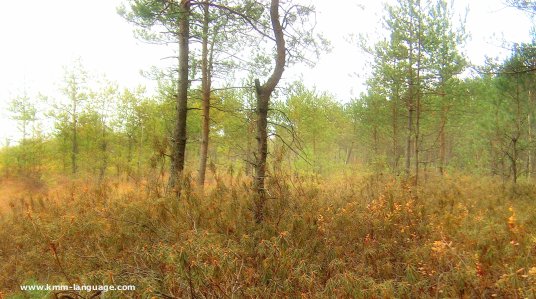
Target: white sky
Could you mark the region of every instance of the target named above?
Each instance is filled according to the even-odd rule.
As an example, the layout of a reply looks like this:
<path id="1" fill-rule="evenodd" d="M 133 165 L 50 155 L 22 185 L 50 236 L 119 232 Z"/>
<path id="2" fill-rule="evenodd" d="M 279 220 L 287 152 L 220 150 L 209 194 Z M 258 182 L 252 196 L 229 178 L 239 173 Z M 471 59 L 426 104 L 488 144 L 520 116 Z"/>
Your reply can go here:
<path id="1" fill-rule="evenodd" d="M 16 124 L 9 120 L 5 108 L 11 99 L 26 88 L 30 95 L 40 92 L 46 95 L 56 94 L 63 75 L 62 67 L 80 56 L 84 65 L 90 72 L 106 74 L 109 79 L 116 81 L 123 87 L 134 87 L 140 84 L 154 86 L 140 75 L 140 70 L 147 70 L 152 66 L 165 64 L 162 58 L 170 55 L 169 48 L 146 44 L 135 39 L 132 32 L 133 26 L 117 15 L 116 8 L 122 0 L 33 0 L 15 1 L 3 0 L 0 12 L 0 144 L 4 144 L 6 138 L 12 138 L 17 135 Z M 372 41 L 377 39 L 381 29 L 382 1 L 350 0 L 333 0 L 329 1 L 316 1 L 318 29 L 332 42 L 333 52 L 323 55 L 315 68 L 297 67 L 293 70 L 288 69 L 284 76 L 288 82 L 302 77 L 307 86 L 316 86 L 318 91 L 328 91 L 342 101 L 347 101 L 363 90 L 362 82 L 368 73 L 364 57 L 356 45 L 347 42 L 349 34 L 368 34 Z M 505 7 L 502 0 L 454 0 L 458 14 L 464 14 L 465 8 L 469 7 L 466 29 L 473 37 L 467 42 L 466 53 L 472 62 L 478 64 L 483 62 L 484 56 L 505 56 L 508 52 L 500 48 L 500 38 L 512 42 L 529 42 L 531 22 L 527 16 L 517 10 Z"/>

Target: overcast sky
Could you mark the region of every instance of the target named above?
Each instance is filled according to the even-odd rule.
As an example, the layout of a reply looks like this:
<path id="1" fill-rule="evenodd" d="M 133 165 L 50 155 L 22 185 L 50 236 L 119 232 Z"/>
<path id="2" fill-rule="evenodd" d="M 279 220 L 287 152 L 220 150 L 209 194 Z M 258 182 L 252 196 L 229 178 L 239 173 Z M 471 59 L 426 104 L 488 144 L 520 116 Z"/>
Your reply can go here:
<path id="1" fill-rule="evenodd" d="M 31 96 L 39 92 L 48 95 L 56 94 L 62 77 L 62 67 L 79 57 L 90 72 L 107 75 L 109 79 L 116 81 L 123 87 L 134 87 L 140 84 L 147 84 L 147 80 L 140 75 L 140 70 L 166 64 L 162 58 L 171 55 L 168 48 L 146 44 L 135 39 L 132 32 L 133 27 L 115 13 L 122 0 L 25 0 L 21 1 L 2 1 L 0 19 L 0 144 L 4 144 L 6 138 L 16 137 L 16 125 L 7 119 L 9 115 L 5 110 L 8 102 L 25 88 Z M 329 1 L 314 1 L 317 8 L 317 29 L 331 41 L 333 49 L 331 53 L 323 55 L 314 69 L 298 67 L 285 73 L 285 80 L 292 81 L 302 78 L 307 86 L 316 86 L 318 91 L 328 91 L 342 101 L 347 101 L 364 90 L 362 83 L 368 72 L 366 60 L 355 43 L 348 43 L 350 35 L 366 34 L 372 40 L 379 38 L 383 5 L 381 1 L 333 0 Z M 464 51 L 472 62 L 478 64 L 483 62 L 485 55 L 504 57 L 508 52 L 501 48 L 501 40 L 512 42 L 527 42 L 531 40 L 530 33 L 531 22 L 527 16 L 517 10 L 505 7 L 502 0 L 455 0 L 456 15 L 465 15 L 465 8 L 469 8 L 466 29 L 471 36 Z"/>

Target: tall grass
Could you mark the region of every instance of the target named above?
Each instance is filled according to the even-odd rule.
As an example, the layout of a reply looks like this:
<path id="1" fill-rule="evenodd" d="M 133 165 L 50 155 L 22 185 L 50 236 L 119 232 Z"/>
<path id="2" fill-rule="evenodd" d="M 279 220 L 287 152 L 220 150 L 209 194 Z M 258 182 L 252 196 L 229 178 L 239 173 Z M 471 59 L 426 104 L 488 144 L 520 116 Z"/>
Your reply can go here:
<path id="1" fill-rule="evenodd" d="M 10 210 L 2 214 L 0 224 L 0 287 L 5 297 L 24 298 L 52 295 L 44 293 L 31 294 L 19 292 L 19 285 L 29 283 L 52 284 L 137 285 L 137 291 L 105 293 L 101 298 L 335 298 L 428 298 L 461 297 L 536 298 L 536 187 L 529 185 L 509 187 L 493 180 L 459 176 L 453 177 L 431 178 L 419 189 L 388 175 L 355 176 L 348 174 L 326 179 L 280 175 L 269 180 L 270 199 L 264 224 L 256 225 L 252 217 L 251 182 L 239 175 L 215 175 L 215 182 L 201 195 L 186 176 L 179 197 L 159 195 L 158 186 L 136 186 L 110 181 L 101 185 L 85 181 L 64 181 L 65 187 L 12 201 Z M 81 297 L 89 298 L 90 294 L 80 292 Z"/>

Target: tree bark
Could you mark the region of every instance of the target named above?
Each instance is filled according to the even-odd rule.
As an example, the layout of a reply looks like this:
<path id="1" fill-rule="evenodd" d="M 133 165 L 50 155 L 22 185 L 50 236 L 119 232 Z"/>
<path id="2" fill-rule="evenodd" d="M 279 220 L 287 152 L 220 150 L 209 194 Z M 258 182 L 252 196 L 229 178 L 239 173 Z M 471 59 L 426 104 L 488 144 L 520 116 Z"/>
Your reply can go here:
<path id="1" fill-rule="evenodd" d="M 73 95 L 73 100 L 72 98 L 73 103 L 72 120 L 72 132 L 73 130 L 72 143 L 71 160 L 72 168 L 72 174 L 76 174 L 78 169 L 77 164 L 78 147 L 77 124 L 77 102 L 76 95 Z"/>
<path id="2" fill-rule="evenodd" d="M 531 121 L 531 117 L 530 112 L 527 116 L 528 126 L 528 139 L 529 145 L 527 155 L 527 178 L 531 179 L 532 169 L 532 149 L 531 151 L 532 143 L 532 132 L 531 127 L 532 125 Z"/>
<path id="3" fill-rule="evenodd" d="M 133 143 L 133 137 L 131 133 L 128 133 L 127 136 L 128 147 L 127 158 L 127 164 L 126 168 L 127 176 L 127 181 L 130 179 L 132 171 L 131 163 L 132 159 Z"/>
<path id="4" fill-rule="evenodd" d="M 394 92 L 393 91 L 392 108 L 392 120 L 393 140 L 392 138 L 393 144 L 392 142 L 393 159 L 392 168 L 394 173 L 398 174 L 399 153 L 398 148 L 399 148 L 398 141 L 398 91 Z"/>
<path id="5" fill-rule="evenodd" d="M 408 62 L 408 73 L 409 77 L 408 88 L 408 97 L 407 101 L 408 117 L 408 130 L 406 144 L 406 158 L 405 169 L 406 177 L 409 178 L 411 171 L 411 156 L 412 150 L 411 143 L 412 145 L 413 125 L 413 115 L 415 107 L 414 106 L 414 99 L 413 90 L 414 86 L 413 71 L 413 53 L 414 49 L 413 41 L 411 40 L 409 41 Z"/>
<path id="6" fill-rule="evenodd" d="M 108 149 L 108 145 L 106 131 L 106 125 L 103 119 L 102 121 L 102 134 L 101 139 L 102 137 L 101 144 L 101 150 L 102 158 L 101 165 L 99 173 L 99 182 L 102 182 L 104 179 L 107 167 L 108 167 L 108 155 L 107 151 Z"/>
<path id="7" fill-rule="evenodd" d="M 417 88 L 415 98 L 416 96 L 416 115 L 415 138 L 415 186 L 417 186 L 419 181 L 419 174 L 420 160 L 419 162 L 420 146 L 419 144 L 420 140 L 420 127 L 421 105 L 421 71 L 422 49 L 423 48 L 422 41 L 422 26 L 421 19 L 419 16 L 418 21 L 417 51 L 416 80 Z M 417 1 L 417 5 L 420 12 L 420 1 Z"/>
<path id="8" fill-rule="evenodd" d="M 137 168 L 137 179 L 140 180 L 141 178 L 141 161 L 143 146 L 144 132 L 144 128 L 143 124 L 140 124 L 141 128 L 140 138 L 138 148 Z"/>
<path id="9" fill-rule="evenodd" d="M 262 222 L 264 215 L 264 207 L 266 199 L 265 185 L 266 169 L 266 163 L 268 151 L 267 146 L 267 141 L 268 137 L 267 132 L 267 119 L 269 106 L 270 94 L 268 93 L 263 93 L 262 87 L 258 79 L 254 81 L 257 92 L 257 107 L 256 111 L 257 115 L 257 149 L 255 165 L 255 173 L 254 188 L 258 198 L 256 198 L 255 207 L 255 219 L 257 223 Z"/>
<path id="10" fill-rule="evenodd" d="M 347 148 L 345 161 L 345 165 L 348 165 L 350 162 L 353 148 L 354 144 L 354 142 L 351 142 L 351 145 L 348 147 Z"/>
<path id="11" fill-rule="evenodd" d="M 257 99 L 257 107 L 256 111 L 257 117 L 257 152 L 255 164 L 255 169 L 254 190 L 256 193 L 254 212 L 255 222 L 260 223 L 263 221 L 265 204 L 267 200 L 265 186 L 266 170 L 266 166 L 268 151 L 268 145 L 267 120 L 269 107 L 270 97 L 281 78 L 284 70 L 286 59 L 286 49 L 283 29 L 279 17 L 279 0 L 271 0 L 270 11 L 270 16 L 272 28 L 275 37 L 276 47 L 276 56 L 274 69 L 268 80 L 262 86 L 257 78 L 255 84 Z"/>
<path id="12" fill-rule="evenodd" d="M 188 77 L 189 63 L 189 27 L 190 5 L 190 1 L 186 0 L 179 3 L 179 11 L 180 15 L 179 19 L 178 40 L 179 49 L 178 66 L 178 87 L 176 99 L 176 116 L 174 132 L 172 138 L 172 147 L 171 158 L 170 175 L 168 183 L 168 190 L 175 187 L 178 179 L 181 175 L 184 169 L 186 143 L 187 139 L 186 132 L 187 108 L 187 101 L 189 81 Z"/>
<path id="13" fill-rule="evenodd" d="M 411 150 L 413 126 L 413 103 L 409 102 L 408 115 L 408 131 L 406 143 L 406 156 L 405 169 L 406 175 L 408 178 L 410 174 L 411 160 Z"/>
<path id="14" fill-rule="evenodd" d="M 416 97 L 415 123 L 414 134 L 414 139 L 415 143 L 414 143 L 415 175 L 414 183 L 416 187 L 417 186 L 419 181 L 420 159 L 420 148 L 419 144 L 420 140 L 420 129 L 421 101 L 420 96 L 418 90 Z M 417 77 L 418 79 L 418 74 Z"/>
<path id="15" fill-rule="evenodd" d="M 253 119 L 252 113 L 248 112 L 247 113 L 248 126 L 247 129 L 247 137 L 246 150 L 245 161 L 246 159 L 245 166 L 245 172 L 247 176 L 255 177 L 254 176 L 253 169 L 252 167 L 254 159 L 253 160 L 252 153 L 254 153 L 253 149 L 252 138 L 250 138 L 255 132 L 256 128 Z"/>
<path id="16" fill-rule="evenodd" d="M 532 113 L 530 108 L 531 108 L 533 100 L 532 99 L 532 93 L 529 89 L 528 94 L 529 111 L 527 115 L 528 137 L 528 141 L 529 147 L 528 145 L 527 160 L 527 178 L 531 179 L 533 168 L 533 159 L 532 157 L 533 153 L 532 149 L 533 145 L 532 126 L 532 119 L 531 117 Z"/>
<path id="17" fill-rule="evenodd" d="M 518 141 L 517 137 L 511 139 L 512 145 L 512 155 L 510 156 L 512 173 L 512 180 L 513 184 L 517 184 L 518 172 L 518 164 L 517 162 L 518 158 L 518 154 L 517 141 Z"/>
<path id="18" fill-rule="evenodd" d="M 204 17 L 203 22 L 202 51 L 202 125 L 202 129 L 200 153 L 200 159 L 197 184 L 202 190 L 204 187 L 207 161 L 208 157 L 209 132 L 210 130 L 210 107 L 211 83 L 212 50 L 209 52 L 208 41 L 210 16 L 209 13 L 209 2 L 206 0 L 203 6 Z"/>
<path id="19" fill-rule="evenodd" d="M 445 107 L 443 106 L 441 111 L 440 132 L 440 143 L 439 160 L 440 158 L 439 165 L 439 172 L 442 176 L 444 174 L 444 170 L 446 159 L 446 135 L 445 128 L 447 120 L 447 112 Z"/>

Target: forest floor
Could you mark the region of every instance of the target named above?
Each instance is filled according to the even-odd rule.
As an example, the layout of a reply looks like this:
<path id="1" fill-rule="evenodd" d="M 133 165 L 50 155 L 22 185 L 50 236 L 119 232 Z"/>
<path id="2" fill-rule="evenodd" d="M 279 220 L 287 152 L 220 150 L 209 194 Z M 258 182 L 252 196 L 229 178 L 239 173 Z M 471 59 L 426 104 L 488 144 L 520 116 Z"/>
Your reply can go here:
<path id="1" fill-rule="evenodd" d="M 49 292 L 20 292 L 20 284 L 136 285 L 136 291 L 107 292 L 99 298 L 443 298 L 536 298 L 536 186 L 526 183 L 512 186 L 493 179 L 462 176 L 431 177 L 419 187 L 387 175 L 355 175 L 348 173 L 326 179 L 279 176 L 269 181 L 270 198 L 264 223 L 256 224 L 252 220 L 250 182 L 238 176 L 218 175 L 202 195 L 189 180 L 184 180 L 179 197 L 174 194 L 165 197 L 158 182 L 145 181 L 142 185 L 116 179 L 99 184 L 89 179 L 77 180 L 58 178 L 43 184 L 15 178 L 0 179 L 0 298 L 42 298 L 53 294 Z M 92 293 L 79 292 L 76 298 L 94 298 Z"/>

